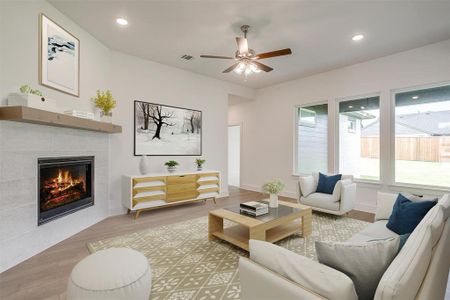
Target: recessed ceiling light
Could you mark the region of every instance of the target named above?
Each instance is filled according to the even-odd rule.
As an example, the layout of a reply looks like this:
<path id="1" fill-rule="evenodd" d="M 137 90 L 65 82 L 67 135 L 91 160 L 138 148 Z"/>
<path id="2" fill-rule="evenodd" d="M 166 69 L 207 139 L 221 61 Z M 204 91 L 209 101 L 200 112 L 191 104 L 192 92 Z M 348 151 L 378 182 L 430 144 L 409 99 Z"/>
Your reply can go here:
<path id="1" fill-rule="evenodd" d="M 419 96 L 416 95 L 411 98 L 414 100 L 420 99 L 419 98 Z"/>
<path id="2" fill-rule="evenodd" d="M 358 35 L 354 35 L 352 38 L 353 41 L 358 41 L 364 39 L 364 35 L 360 34 L 356 34 Z"/>
<path id="3" fill-rule="evenodd" d="M 351 105 L 349 105 L 348 108 L 350 108 L 350 109 L 354 107 Z"/>
<path id="4" fill-rule="evenodd" d="M 125 19 L 121 18 L 117 18 L 116 21 L 119 25 L 125 26 L 128 25 L 128 21 Z"/>
<path id="5" fill-rule="evenodd" d="M 362 109 L 365 109 L 365 107 L 363 106 L 359 107 Z"/>

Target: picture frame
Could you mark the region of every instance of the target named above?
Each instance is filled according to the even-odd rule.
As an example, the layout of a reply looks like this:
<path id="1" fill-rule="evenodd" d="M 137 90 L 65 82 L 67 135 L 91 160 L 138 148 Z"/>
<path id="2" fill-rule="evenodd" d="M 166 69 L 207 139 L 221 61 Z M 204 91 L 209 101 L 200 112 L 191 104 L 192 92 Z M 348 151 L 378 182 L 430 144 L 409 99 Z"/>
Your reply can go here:
<path id="1" fill-rule="evenodd" d="M 80 90 L 80 43 L 79 39 L 45 15 L 42 12 L 39 16 L 39 83 L 44 86 L 54 89 L 79 98 Z"/>
<path id="2" fill-rule="evenodd" d="M 134 100 L 134 156 L 140 156 L 144 155 L 151 156 L 202 156 L 202 125 L 202 111 L 198 110 L 156 103 Z"/>

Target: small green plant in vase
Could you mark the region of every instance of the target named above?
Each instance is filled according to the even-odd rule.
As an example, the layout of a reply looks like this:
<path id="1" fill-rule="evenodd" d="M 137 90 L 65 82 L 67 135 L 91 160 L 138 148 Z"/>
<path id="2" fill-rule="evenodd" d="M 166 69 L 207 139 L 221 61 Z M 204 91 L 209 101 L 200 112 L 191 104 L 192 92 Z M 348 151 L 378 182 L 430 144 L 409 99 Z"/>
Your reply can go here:
<path id="1" fill-rule="evenodd" d="M 167 170 L 170 172 L 174 172 L 176 169 L 176 167 L 180 164 L 176 161 L 172 160 L 165 162 L 165 166 L 167 166 Z"/>
<path id="2" fill-rule="evenodd" d="M 269 207 L 274 208 L 278 207 L 278 194 L 283 190 L 285 186 L 283 182 L 281 180 L 277 179 L 272 181 L 266 182 L 262 185 L 262 188 L 263 192 L 270 194 L 270 196 Z"/>
<path id="3" fill-rule="evenodd" d="M 114 99 L 110 90 L 107 90 L 103 92 L 99 90 L 97 90 L 97 94 L 96 95 L 92 100 L 97 108 L 101 110 L 101 119 L 104 121 L 111 122 L 112 114 L 112 109 L 115 108 L 116 104 L 116 100 Z"/>
<path id="4" fill-rule="evenodd" d="M 203 169 L 203 164 L 204 164 L 206 160 L 202 159 L 196 159 L 195 164 L 196 162 L 197 170 L 200 171 Z"/>

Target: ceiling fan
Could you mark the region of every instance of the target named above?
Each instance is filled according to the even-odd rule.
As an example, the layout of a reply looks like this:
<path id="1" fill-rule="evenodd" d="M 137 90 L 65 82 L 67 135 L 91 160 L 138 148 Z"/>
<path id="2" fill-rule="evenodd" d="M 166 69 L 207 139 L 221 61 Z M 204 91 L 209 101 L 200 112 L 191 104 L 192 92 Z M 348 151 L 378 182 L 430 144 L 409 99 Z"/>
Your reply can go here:
<path id="1" fill-rule="evenodd" d="M 258 61 L 259 60 L 278 56 L 289 55 L 292 53 L 291 49 L 289 48 L 268 52 L 256 54 L 254 50 L 248 47 L 247 34 L 250 28 L 250 25 L 244 25 L 239 28 L 244 33 L 244 37 L 236 37 L 238 49 L 235 53 L 234 57 L 228 56 L 204 55 L 200 55 L 200 57 L 205 58 L 230 59 L 236 60 L 236 62 L 227 69 L 222 72 L 226 73 L 234 71 L 239 74 L 243 73 L 246 75 L 253 73 L 258 73 L 262 71 L 269 72 L 274 69 Z"/>

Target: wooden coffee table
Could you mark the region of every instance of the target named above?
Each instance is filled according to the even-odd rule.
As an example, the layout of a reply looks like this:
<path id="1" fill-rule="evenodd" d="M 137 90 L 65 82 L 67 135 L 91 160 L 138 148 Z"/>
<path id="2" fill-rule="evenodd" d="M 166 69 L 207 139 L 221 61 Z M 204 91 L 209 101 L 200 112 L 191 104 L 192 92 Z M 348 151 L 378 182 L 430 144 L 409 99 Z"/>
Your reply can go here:
<path id="1" fill-rule="evenodd" d="M 273 243 L 294 234 L 300 233 L 303 237 L 310 235 L 312 230 L 312 211 L 311 207 L 295 203 L 283 201 L 279 201 L 279 208 L 269 208 L 269 214 L 264 215 L 257 217 L 251 217 L 239 213 L 239 205 L 228 208 L 213 210 L 209 212 L 208 221 L 208 225 L 209 239 L 219 238 L 248 251 L 248 247 L 249 239 L 261 240 Z M 233 226 L 224 228 L 224 219 L 236 223 Z"/>

